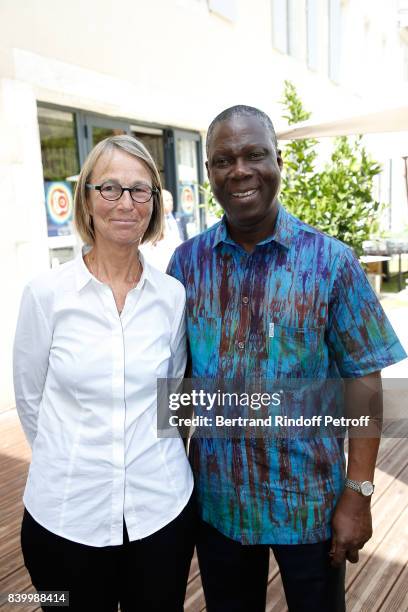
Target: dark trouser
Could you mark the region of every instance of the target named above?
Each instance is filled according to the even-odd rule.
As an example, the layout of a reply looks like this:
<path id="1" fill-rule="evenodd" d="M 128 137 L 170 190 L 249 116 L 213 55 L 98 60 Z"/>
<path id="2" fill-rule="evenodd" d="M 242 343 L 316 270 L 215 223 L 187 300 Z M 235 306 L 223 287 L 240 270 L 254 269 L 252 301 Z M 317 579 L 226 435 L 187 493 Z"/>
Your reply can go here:
<path id="1" fill-rule="evenodd" d="M 70 591 L 70 610 L 77 612 L 106 612 L 117 611 L 119 601 L 122 612 L 182 612 L 189 570 L 194 548 L 196 531 L 196 515 L 195 502 L 193 497 L 178 517 L 162 529 L 143 539 L 130 542 L 124 526 L 124 545 L 96 547 L 76 543 L 56 535 L 43 528 L 25 510 L 22 524 L 21 541 L 24 560 L 35 588 L 39 591 Z M 44 607 L 45 611 L 57 610 L 61 612 L 68 608 Z"/>
<path id="2" fill-rule="evenodd" d="M 289 612 L 345 612 L 344 580 L 345 566 L 334 570 L 329 564 L 330 541 L 315 544 L 295 545 L 243 545 L 225 536 L 204 521 L 200 521 L 197 546 L 199 563 L 208 612 L 265 612 L 269 557 L 269 547 L 272 549 L 279 567 L 284 588 Z"/>

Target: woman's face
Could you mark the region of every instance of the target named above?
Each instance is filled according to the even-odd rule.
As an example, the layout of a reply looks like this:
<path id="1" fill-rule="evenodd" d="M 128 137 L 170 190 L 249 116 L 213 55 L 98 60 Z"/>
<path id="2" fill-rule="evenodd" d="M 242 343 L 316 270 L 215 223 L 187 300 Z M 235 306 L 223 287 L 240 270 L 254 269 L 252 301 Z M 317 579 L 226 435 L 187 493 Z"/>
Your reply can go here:
<path id="1" fill-rule="evenodd" d="M 153 196 L 145 203 L 137 203 L 132 200 L 129 192 L 125 191 L 117 201 L 108 201 L 104 199 L 99 191 L 88 189 L 87 194 L 89 207 L 93 220 L 95 235 L 95 244 L 99 246 L 108 245 L 127 246 L 138 245 L 149 224 L 153 208 Z M 114 181 L 123 187 L 133 187 L 140 184 L 152 187 L 152 179 L 148 169 L 141 160 L 115 147 L 112 151 L 107 152 L 100 157 L 92 172 L 89 182 L 94 185 L 100 185 L 108 181 Z"/>

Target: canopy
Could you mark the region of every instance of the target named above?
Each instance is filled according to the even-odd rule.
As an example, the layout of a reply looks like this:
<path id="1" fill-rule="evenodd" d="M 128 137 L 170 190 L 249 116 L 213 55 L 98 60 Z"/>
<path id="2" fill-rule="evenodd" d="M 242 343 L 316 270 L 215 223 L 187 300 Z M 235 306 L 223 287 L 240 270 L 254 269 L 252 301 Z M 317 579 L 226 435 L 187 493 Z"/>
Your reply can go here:
<path id="1" fill-rule="evenodd" d="M 356 134 L 391 132 L 408 131 L 408 106 L 401 107 L 373 112 L 362 115 L 339 119 L 339 118 L 318 123 L 311 120 L 293 125 L 284 130 L 278 131 L 277 136 L 278 140 L 295 140 L 309 138 L 329 137 Z"/>

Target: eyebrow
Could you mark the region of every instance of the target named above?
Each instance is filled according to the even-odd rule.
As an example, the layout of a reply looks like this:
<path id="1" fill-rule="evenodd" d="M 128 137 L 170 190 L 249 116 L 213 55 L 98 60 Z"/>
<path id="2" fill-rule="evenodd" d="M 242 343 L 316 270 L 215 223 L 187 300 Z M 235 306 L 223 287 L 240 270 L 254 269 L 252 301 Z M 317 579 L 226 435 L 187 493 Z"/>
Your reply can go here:
<path id="1" fill-rule="evenodd" d="M 267 153 L 273 150 L 273 147 L 269 148 L 262 144 L 249 144 L 239 150 L 244 152 L 244 153 L 258 149 L 259 149 Z M 224 145 L 220 145 L 220 148 L 215 149 L 214 152 L 210 153 L 210 157 L 213 158 L 219 155 L 228 156 L 235 153 L 229 149 L 223 149 Z"/>
<path id="2" fill-rule="evenodd" d="M 152 188 L 152 185 L 147 182 L 143 180 L 138 180 L 128 185 L 133 187 L 139 185 L 143 185 Z M 99 179 L 99 184 L 102 184 L 107 182 L 111 182 L 116 183 L 122 186 L 119 180 L 111 178 L 103 178 Z"/>

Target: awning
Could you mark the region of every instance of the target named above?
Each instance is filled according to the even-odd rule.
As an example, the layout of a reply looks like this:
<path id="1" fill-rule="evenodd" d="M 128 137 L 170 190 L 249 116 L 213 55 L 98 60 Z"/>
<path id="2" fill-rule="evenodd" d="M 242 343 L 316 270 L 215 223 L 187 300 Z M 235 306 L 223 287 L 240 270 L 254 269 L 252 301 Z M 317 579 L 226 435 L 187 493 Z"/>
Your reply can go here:
<path id="1" fill-rule="evenodd" d="M 338 119 L 334 119 L 330 121 L 318 122 L 311 120 L 293 125 L 284 130 L 278 131 L 277 136 L 278 140 L 294 140 L 308 138 L 330 137 L 357 134 L 408 131 L 408 106 L 401 107 L 373 112 L 362 115 Z"/>

